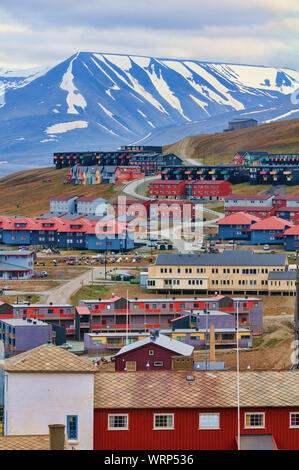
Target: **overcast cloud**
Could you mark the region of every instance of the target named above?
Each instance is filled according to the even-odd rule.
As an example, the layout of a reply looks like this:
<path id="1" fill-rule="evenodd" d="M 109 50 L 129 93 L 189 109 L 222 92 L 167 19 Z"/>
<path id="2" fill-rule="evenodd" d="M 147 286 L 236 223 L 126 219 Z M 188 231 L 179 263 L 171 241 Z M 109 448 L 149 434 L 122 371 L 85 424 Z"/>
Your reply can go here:
<path id="1" fill-rule="evenodd" d="M 114 53 L 149 55 L 159 57 L 190 58 L 208 61 L 227 62 L 288 67 L 299 69 L 298 53 L 299 47 L 299 0 L 139 0 L 0 0 L 0 67 L 21 68 L 56 63 L 63 60 L 78 51 L 92 51 Z"/>

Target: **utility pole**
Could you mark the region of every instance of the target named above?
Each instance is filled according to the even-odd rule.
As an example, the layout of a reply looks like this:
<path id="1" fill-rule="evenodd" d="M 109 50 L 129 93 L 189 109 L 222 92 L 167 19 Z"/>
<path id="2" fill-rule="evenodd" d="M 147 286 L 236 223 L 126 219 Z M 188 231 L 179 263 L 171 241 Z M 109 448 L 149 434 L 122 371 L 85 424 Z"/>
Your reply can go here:
<path id="1" fill-rule="evenodd" d="M 237 340 L 237 419 L 238 439 L 238 450 L 241 450 L 240 443 L 240 377 L 239 356 L 239 303 L 240 302 L 236 301 L 237 305 L 237 314 L 236 318 L 237 324 L 236 330 Z"/>
<path id="2" fill-rule="evenodd" d="M 294 346 L 295 358 L 293 366 L 294 369 L 299 369 L 299 357 L 298 353 L 299 345 L 299 261 L 298 259 L 299 255 L 299 251 L 296 251 L 296 294 L 295 301 L 294 322 L 295 332 L 294 339 L 295 341 Z"/>

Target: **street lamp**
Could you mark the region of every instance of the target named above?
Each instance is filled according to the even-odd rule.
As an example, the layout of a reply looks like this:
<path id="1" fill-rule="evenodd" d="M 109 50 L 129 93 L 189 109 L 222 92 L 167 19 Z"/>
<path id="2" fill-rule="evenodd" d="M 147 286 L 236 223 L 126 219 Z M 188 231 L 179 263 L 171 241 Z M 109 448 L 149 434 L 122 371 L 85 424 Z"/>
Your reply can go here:
<path id="1" fill-rule="evenodd" d="M 207 371 L 207 361 L 208 363 L 207 356 L 208 345 L 207 343 L 208 327 L 208 316 L 210 312 L 208 311 L 204 312 L 206 313 L 206 333 L 205 337 L 206 335 L 205 348 L 205 355 L 206 369 Z"/>
<path id="2" fill-rule="evenodd" d="M 236 320 L 237 324 L 236 328 L 237 340 L 237 419 L 238 437 L 238 441 L 237 439 L 238 445 L 238 450 L 242 450 L 240 448 L 240 380 L 239 359 L 239 304 L 238 300 L 236 301 L 237 313 Z"/>

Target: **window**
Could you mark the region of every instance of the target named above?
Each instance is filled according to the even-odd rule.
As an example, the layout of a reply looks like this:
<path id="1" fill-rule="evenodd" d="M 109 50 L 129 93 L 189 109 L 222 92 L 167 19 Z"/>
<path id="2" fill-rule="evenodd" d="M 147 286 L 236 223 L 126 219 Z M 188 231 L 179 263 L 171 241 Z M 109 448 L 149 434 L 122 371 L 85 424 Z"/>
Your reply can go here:
<path id="1" fill-rule="evenodd" d="M 136 361 L 126 361 L 126 367 L 127 371 L 136 371 Z"/>
<path id="2" fill-rule="evenodd" d="M 206 413 L 204 414 L 200 413 L 199 416 L 199 429 L 219 429 L 219 414 L 217 413 Z"/>
<path id="3" fill-rule="evenodd" d="M 67 416 L 67 435 L 69 440 L 77 440 L 78 438 L 78 416 L 74 415 L 71 415 Z"/>
<path id="4" fill-rule="evenodd" d="M 290 428 L 299 428 L 299 413 L 290 413 Z"/>
<path id="5" fill-rule="evenodd" d="M 154 355 L 154 350 L 149 350 L 149 355 Z"/>
<path id="6" fill-rule="evenodd" d="M 120 414 L 118 415 L 108 415 L 108 430 L 128 430 L 128 414 Z"/>
<path id="7" fill-rule="evenodd" d="M 154 414 L 154 430 L 165 429 L 174 429 L 174 414 Z"/>
<path id="8" fill-rule="evenodd" d="M 245 428 L 264 428 L 265 426 L 265 414 L 263 413 L 245 413 Z"/>
<path id="9" fill-rule="evenodd" d="M 154 366 L 160 367 L 158 366 L 163 366 L 163 362 L 161 361 L 156 361 L 154 362 Z"/>

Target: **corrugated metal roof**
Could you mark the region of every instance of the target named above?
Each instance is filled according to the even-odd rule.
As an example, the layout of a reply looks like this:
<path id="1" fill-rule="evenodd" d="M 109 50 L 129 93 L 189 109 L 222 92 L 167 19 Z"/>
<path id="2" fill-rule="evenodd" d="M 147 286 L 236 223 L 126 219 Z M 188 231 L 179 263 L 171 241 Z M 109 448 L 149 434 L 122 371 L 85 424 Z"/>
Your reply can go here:
<path id="1" fill-rule="evenodd" d="M 172 351 L 176 353 L 176 354 L 180 354 L 186 356 L 190 356 L 195 348 L 180 341 L 178 341 L 162 334 L 157 335 L 159 336 L 153 337 L 151 336 L 127 345 L 120 349 L 116 356 L 121 355 L 133 350 L 144 346 L 148 344 L 155 344 L 159 346 Z"/>

